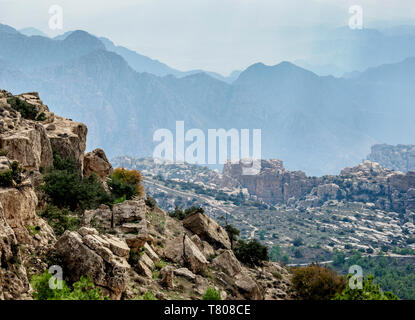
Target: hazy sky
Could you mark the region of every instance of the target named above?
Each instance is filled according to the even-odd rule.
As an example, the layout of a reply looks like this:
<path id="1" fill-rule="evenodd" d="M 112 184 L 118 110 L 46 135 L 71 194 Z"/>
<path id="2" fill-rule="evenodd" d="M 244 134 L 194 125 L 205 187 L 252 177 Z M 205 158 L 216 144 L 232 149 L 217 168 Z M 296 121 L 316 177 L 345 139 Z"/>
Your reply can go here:
<path id="1" fill-rule="evenodd" d="M 290 52 L 290 46 L 295 46 L 295 40 L 311 36 L 317 26 L 346 26 L 350 17 L 348 10 L 351 5 L 362 5 L 365 26 L 370 26 L 375 21 L 385 21 L 381 23 L 410 23 L 415 17 L 415 0 L 111 0 L 0 0 L 0 23 L 8 24 L 18 29 L 33 26 L 52 36 L 70 30 L 81 29 L 100 36 L 106 36 L 117 44 L 122 45 L 181 70 L 185 70 L 201 68 L 226 74 L 235 69 L 242 69 L 253 63 L 260 61 L 269 64 L 274 64 L 286 59 Z M 50 17 L 48 10 L 51 5 L 59 5 L 63 8 L 64 28 L 58 32 L 49 29 L 48 22 Z"/>

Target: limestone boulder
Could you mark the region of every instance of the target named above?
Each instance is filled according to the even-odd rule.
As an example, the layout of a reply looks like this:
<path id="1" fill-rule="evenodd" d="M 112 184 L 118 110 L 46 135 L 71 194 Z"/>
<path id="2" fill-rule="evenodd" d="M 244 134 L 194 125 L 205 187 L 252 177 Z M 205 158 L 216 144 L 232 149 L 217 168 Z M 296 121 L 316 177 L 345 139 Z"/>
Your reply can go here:
<path id="1" fill-rule="evenodd" d="M 183 265 L 188 267 L 193 273 L 199 273 L 205 271 L 209 263 L 206 258 L 199 249 L 192 241 L 187 235 L 182 235 L 167 241 L 164 253 L 165 258 L 174 262 L 179 263 Z"/>
<path id="2" fill-rule="evenodd" d="M 111 174 L 113 170 L 112 166 L 108 160 L 105 153 L 102 149 L 96 149 L 91 152 L 87 153 L 84 157 L 84 166 L 83 170 L 84 176 L 89 176 L 93 173 L 97 174 L 103 182 Z"/>
<path id="3" fill-rule="evenodd" d="M 174 287 L 174 281 L 173 283 L 174 277 L 174 268 L 171 266 L 164 266 L 160 271 L 161 280 L 161 284 L 165 287 L 169 289 L 173 289 Z"/>
<path id="4" fill-rule="evenodd" d="M 244 297 L 249 300 L 262 300 L 263 296 L 261 292 L 261 289 L 256 281 L 245 272 L 241 272 L 235 276 L 235 284 Z"/>
<path id="5" fill-rule="evenodd" d="M 203 240 L 211 244 L 216 249 L 220 248 L 231 249 L 231 244 L 228 235 L 224 229 L 212 219 L 206 215 L 201 213 L 195 213 L 190 215 L 183 220 L 183 226 L 199 236 L 201 240 Z"/>
<path id="6" fill-rule="evenodd" d="M 109 292 L 112 299 L 119 299 L 128 286 L 130 266 L 126 260 L 129 250 L 125 242 L 120 239 L 115 239 L 115 236 L 109 235 L 99 235 L 96 231 L 92 231 L 91 228 L 85 229 L 80 228 L 80 233 L 77 232 L 67 231 L 60 237 L 55 246 L 57 252 L 62 258 L 64 269 L 72 281 L 78 281 L 81 276 L 89 275 L 94 283 L 98 286 Z"/>

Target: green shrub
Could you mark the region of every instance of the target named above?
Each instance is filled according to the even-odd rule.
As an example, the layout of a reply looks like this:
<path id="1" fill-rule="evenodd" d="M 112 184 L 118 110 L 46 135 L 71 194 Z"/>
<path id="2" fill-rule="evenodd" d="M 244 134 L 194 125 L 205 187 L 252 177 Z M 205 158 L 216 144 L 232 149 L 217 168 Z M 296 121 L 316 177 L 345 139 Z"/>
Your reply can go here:
<path id="1" fill-rule="evenodd" d="M 13 177 L 12 170 L 6 170 L 8 171 L 1 172 L 0 175 L 0 187 L 6 188 L 14 186 L 13 185 Z"/>
<path id="2" fill-rule="evenodd" d="M 239 230 L 231 225 L 227 224 L 225 227 L 225 231 L 226 231 L 229 237 L 231 244 L 231 248 L 233 248 L 234 243 L 237 239 L 237 238 L 240 234 L 240 230 Z"/>
<path id="3" fill-rule="evenodd" d="M 23 118 L 31 120 L 35 120 L 38 114 L 36 107 L 22 100 L 17 97 L 13 97 L 8 99 L 7 100 L 8 104 L 15 110 L 19 112 Z"/>
<path id="4" fill-rule="evenodd" d="M 79 228 L 81 223 L 80 219 L 78 215 L 65 208 L 61 209 L 53 205 L 49 204 L 39 215 L 43 218 L 47 220 L 48 224 L 52 227 L 56 235 L 59 236 L 63 234 L 66 230 L 75 231 Z"/>
<path id="5" fill-rule="evenodd" d="M 49 281 L 53 275 L 50 272 L 46 271 L 40 275 L 35 275 L 32 277 L 30 282 L 33 289 L 33 298 L 36 300 L 104 300 L 104 297 L 100 289 L 95 287 L 89 276 L 86 277 L 82 276 L 81 279 L 73 284 L 73 289 L 69 288 L 65 281 L 61 280 L 62 289 L 51 289 L 49 285 Z"/>
<path id="6" fill-rule="evenodd" d="M 214 288 L 210 287 L 208 287 L 204 294 L 203 293 L 202 300 L 221 300 L 221 295 L 219 290 L 215 290 Z"/>
<path id="7" fill-rule="evenodd" d="M 95 208 L 104 203 L 110 204 L 112 200 L 110 196 L 105 190 L 101 182 L 97 176 L 93 174 L 86 178 L 83 178 L 80 174 L 74 161 L 70 159 L 64 159 L 56 153 L 54 155 L 54 169 L 46 174 L 43 179 L 44 181 L 43 190 L 49 197 L 53 205 L 54 205 L 60 208 L 68 208 L 72 211 L 79 209 L 83 210 Z"/>
<path id="8" fill-rule="evenodd" d="M 273 261 L 280 261 L 280 260 L 282 256 L 282 251 L 281 247 L 277 244 L 271 248 L 270 255 L 270 260 Z"/>
<path id="9" fill-rule="evenodd" d="M 147 291 L 146 293 L 140 296 L 138 296 L 137 295 L 136 300 L 158 300 L 151 291 Z"/>
<path id="10" fill-rule="evenodd" d="M 338 276 L 336 272 L 330 269 L 315 264 L 304 267 L 296 268 L 293 270 L 292 283 L 300 299 L 309 300 L 330 300 L 338 293 L 342 292 L 345 287 L 345 280 L 343 276 Z"/>
<path id="11" fill-rule="evenodd" d="M 238 260 L 251 266 L 258 265 L 262 265 L 262 262 L 269 260 L 268 250 L 266 246 L 262 245 L 260 242 L 255 239 L 246 242 L 243 240 L 239 240 L 237 245 L 234 249 L 234 253 Z"/>
<path id="12" fill-rule="evenodd" d="M 183 220 L 188 216 L 195 213 L 202 213 L 203 215 L 204 211 L 203 208 L 193 206 L 184 210 L 180 209 L 177 205 L 174 211 L 167 212 L 173 218 L 175 218 L 179 220 Z"/>
<path id="13" fill-rule="evenodd" d="M 339 251 L 336 249 L 334 250 L 333 261 L 333 265 L 336 266 L 342 266 L 345 262 L 346 256 L 344 252 Z"/>
<path id="14" fill-rule="evenodd" d="M 374 278 L 372 274 L 366 278 L 368 279 L 363 279 L 362 284 L 362 289 L 357 288 L 353 289 L 348 285 L 341 293 L 337 293 L 334 300 L 399 300 L 398 297 L 391 292 L 383 292 L 379 284 L 373 284 L 373 280 Z M 350 280 L 351 275 L 349 275 L 347 280 Z"/>
<path id="15" fill-rule="evenodd" d="M 295 238 L 293 241 L 293 245 L 296 247 L 300 246 L 304 244 L 303 239 L 299 237 Z"/>

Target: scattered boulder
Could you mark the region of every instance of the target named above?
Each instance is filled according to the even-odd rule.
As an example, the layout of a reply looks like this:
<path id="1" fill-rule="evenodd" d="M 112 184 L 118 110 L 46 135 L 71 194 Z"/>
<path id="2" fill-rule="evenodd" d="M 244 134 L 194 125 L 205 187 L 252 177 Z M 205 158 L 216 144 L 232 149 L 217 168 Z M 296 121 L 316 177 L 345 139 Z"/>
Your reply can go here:
<path id="1" fill-rule="evenodd" d="M 174 287 L 174 281 L 173 283 L 174 277 L 174 268 L 171 266 L 164 266 L 160 271 L 161 280 L 161 284 L 165 287 L 169 289 L 173 289 Z"/>
<path id="2" fill-rule="evenodd" d="M 217 257 L 212 260 L 212 266 L 223 272 L 224 272 L 230 276 L 233 277 L 237 274 L 238 274 L 242 271 L 242 267 L 232 251 L 230 250 L 226 250 Z"/>
<path id="3" fill-rule="evenodd" d="M 182 267 L 184 268 L 181 268 L 174 270 L 174 274 L 177 276 L 180 276 L 186 278 L 191 281 L 194 281 L 196 279 L 196 275 L 191 271 L 189 269 Z"/>
<path id="4" fill-rule="evenodd" d="M 98 175 L 102 181 L 105 181 L 108 176 L 112 173 L 113 169 L 105 154 L 105 152 L 101 149 L 95 149 L 94 151 L 87 153 L 84 157 L 84 165 L 83 172 L 84 176 L 89 176 L 93 173 Z"/>
<path id="5" fill-rule="evenodd" d="M 126 290 L 129 281 L 128 270 L 131 268 L 126 259 L 128 253 L 126 244 L 110 235 L 102 236 L 89 228 L 81 229 L 80 233 L 77 232 L 67 231 L 60 237 L 55 246 L 58 253 L 62 258 L 64 264 L 64 268 L 72 281 L 78 281 L 82 275 L 89 275 L 95 284 L 103 289 L 108 290 L 112 299 L 120 299 L 122 293 Z"/>
<path id="6" fill-rule="evenodd" d="M 231 249 L 230 241 L 228 235 L 224 229 L 212 219 L 206 215 L 198 212 L 187 216 L 183 221 L 183 226 L 199 236 L 201 240 L 207 241 L 209 243 L 216 249 L 220 248 Z"/>
<path id="7" fill-rule="evenodd" d="M 165 250 L 164 251 L 164 256 L 168 259 L 174 262 L 184 265 L 188 266 L 191 271 L 195 273 L 199 273 L 204 271 L 209 263 L 208 261 L 198 248 L 191 240 L 187 235 L 183 235 L 171 240 L 167 241 Z"/>
<path id="8" fill-rule="evenodd" d="M 253 300 L 262 300 L 263 298 L 260 287 L 258 286 L 257 282 L 250 277 L 247 273 L 243 272 L 235 276 L 235 284 L 246 299 Z"/>

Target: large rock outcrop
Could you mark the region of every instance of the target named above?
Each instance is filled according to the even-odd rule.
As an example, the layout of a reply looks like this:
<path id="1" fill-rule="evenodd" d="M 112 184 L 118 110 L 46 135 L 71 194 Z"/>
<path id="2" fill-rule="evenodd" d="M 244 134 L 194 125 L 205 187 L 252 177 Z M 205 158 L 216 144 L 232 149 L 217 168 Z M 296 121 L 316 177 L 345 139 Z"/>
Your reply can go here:
<path id="1" fill-rule="evenodd" d="M 261 172 L 256 175 L 242 175 L 242 164 L 233 164 L 229 163 L 224 166 L 224 175 L 238 180 L 242 186 L 247 188 L 250 194 L 255 196 L 264 201 L 273 204 L 287 204 L 304 208 L 321 206 L 328 200 L 343 200 L 372 203 L 377 209 L 401 212 L 414 211 L 415 209 L 413 193 L 412 189 L 415 189 L 415 173 L 411 171 L 404 173 L 385 168 L 375 162 L 365 161 L 354 167 L 345 168 L 336 176 L 308 177 L 302 172 L 292 172 L 285 169 L 280 160 L 261 160 Z"/>
<path id="2" fill-rule="evenodd" d="M 113 170 L 112 166 L 108 160 L 105 153 L 102 149 L 96 149 L 91 152 L 87 153 L 84 157 L 84 166 L 83 170 L 84 172 L 84 176 L 88 176 L 94 173 L 99 176 L 101 180 L 105 181 L 106 178 L 111 174 Z"/>
<path id="3" fill-rule="evenodd" d="M 260 173 L 253 175 L 244 175 L 243 170 L 244 166 L 242 162 L 238 163 L 233 163 L 229 162 L 224 165 L 223 174 L 239 181 L 242 186 L 248 189 L 248 191 L 251 195 L 255 195 L 259 198 L 271 204 L 282 203 L 293 197 L 299 198 L 309 193 L 317 184 L 317 178 L 313 178 L 307 177 L 305 173 L 301 171 L 296 171 L 292 172 L 285 169 L 282 161 L 274 159 L 269 160 L 261 160 Z"/>
<path id="4" fill-rule="evenodd" d="M 53 151 L 56 151 L 64 157 L 69 157 L 75 160 L 81 171 L 83 167 L 83 160 L 86 144 L 87 127 L 83 124 L 60 117 L 49 111 L 48 107 L 44 105 L 37 93 L 30 93 L 14 96 L 5 91 L 0 91 L 0 112 L 1 116 L 0 123 L 0 148 L 11 160 L 16 160 L 27 169 L 38 171 L 49 168 L 53 165 Z M 40 115 L 34 120 L 27 116 L 23 117 L 21 113 L 16 110 L 17 106 L 14 106 L 16 99 L 22 103 L 28 108 L 32 108 Z"/>
<path id="5" fill-rule="evenodd" d="M 94 283 L 110 294 L 111 298 L 115 299 L 119 299 L 127 287 L 129 281 L 129 277 L 128 273 L 131 268 L 126 259 L 129 254 L 129 248 L 124 241 L 110 234 L 100 235 L 95 229 L 83 227 L 77 232 L 66 231 L 59 239 L 56 244 L 56 250 L 62 258 L 66 272 L 71 281 L 78 281 L 82 275 L 89 275 Z"/>

